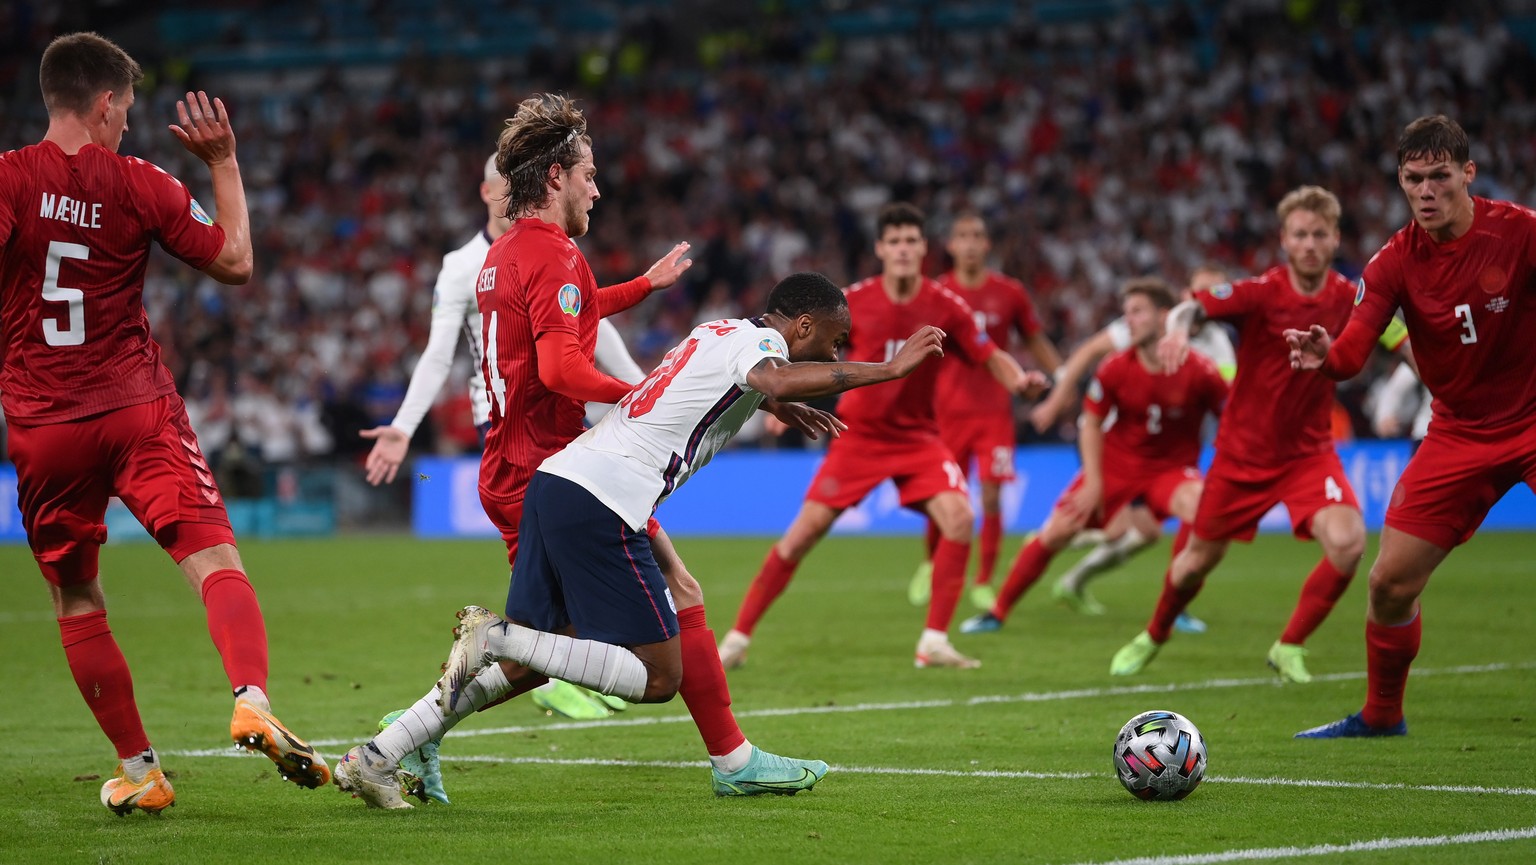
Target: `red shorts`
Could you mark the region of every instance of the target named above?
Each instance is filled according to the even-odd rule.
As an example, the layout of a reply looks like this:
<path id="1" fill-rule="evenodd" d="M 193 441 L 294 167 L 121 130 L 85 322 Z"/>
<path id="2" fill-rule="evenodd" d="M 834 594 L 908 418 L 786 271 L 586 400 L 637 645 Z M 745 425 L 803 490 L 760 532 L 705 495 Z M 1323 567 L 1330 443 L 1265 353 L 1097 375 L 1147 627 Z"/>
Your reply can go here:
<path id="1" fill-rule="evenodd" d="M 821 503 L 839 511 L 856 505 L 877 486 L 888 478 L 894 480 L 902 506 L 914 508 L 936 495 L 946 492 L 967 493 L 965 477 L 950 452 L 937 437 L 895 442 L 845 435 L 834 440 L 806 495 L 806 500 Z"/>
<path id="2" fill-rule="evenodd" d="M 1385 524 L 1448 550 L 1468 541 L 1494 504 L 1521 479 L 1536 491 L 1536 425 L 1497 434 L 1475 434 L 1444 425 L 1431 424 L 1430 430 L 1404 470 L 1392 494 L 1385 519 Z"/>
<path id="3" fill-rule="evenodd" d="M 1193 529 L 1195 534 L 1207 540 L 1228 540 L 1251 541 L 1256 533 L 1259 521 L 1275 504 L 1282 503 L 1287 507 L 1295 537 L 1311 540 L 1310 520 L 1321 509 L 1334 505 L 1343 505 L 1359 510 L 1359 505 L 1336 453 L 1330 450 L 1279 466 L 1261 467 L 1224 459 L 1219 451 L 1207 474 Z"/>
<path id="4" fill-rule="evenodd" d="M 12 421 L 8 446 L 18 474 L 19 505 L 32 551 L 45 578 L 57 586 L 81 585 L 98 578 L 99 547 L 108 539 L 104 518 L 109 499 L 116 495 L 175 561 L 216 545 L 236 543 L 222 499 L 188 421 L 183 399 L 173 393 L 149 402 L 74 421 L 31 426 Z"/>
<path id="5" fill-rule="evenodd" d="M 1170 516 L 1171 501 L 1178 488 L 1192 481 L 1199 481 L 1201 477 L 1197 467 L 1153 468 L 1141 473 L 1118 473 L 1114 476 L 1106 475 L 1104 482 L 1103 506 L 1099 514 L 1088 520 L 1087 528 L 1104 528 L 1122 508 L 1138 502 L 1146 505 L 1160 522 Z M 1080 472 L 1058 498 L 1055 508 L 1061 509 L 1084 483 Z"/>
<path id="6" fill-rule="evenodd" d="M 963 471 L 969 474 L 973 458 L 977 464 L 979 479 L 985 483 L 1001 483 L 1015 478 L 1014 463 L 1015 431 L 1011 414 L 998 413 L 978 415 L 951 415 L 940 421 L 941 439 Z"/>

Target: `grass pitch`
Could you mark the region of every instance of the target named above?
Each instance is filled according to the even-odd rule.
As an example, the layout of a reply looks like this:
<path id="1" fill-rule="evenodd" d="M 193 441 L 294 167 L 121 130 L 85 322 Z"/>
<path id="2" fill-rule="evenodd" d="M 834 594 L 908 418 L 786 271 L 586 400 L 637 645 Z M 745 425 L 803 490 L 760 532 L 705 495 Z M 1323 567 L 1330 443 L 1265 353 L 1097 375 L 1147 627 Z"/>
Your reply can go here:
<path id="1" fill-rule="evenodd" d="M 173 776 L 179 802 L 163 816 L 112 817 L 96 799 L 116 760 L 69 679 L 43 583 L 24 548 L 0 547 L 7 601 L 0 617 L 4 689 L 0 861 L 140 863 L 290 861 L 397 862 L 495 857 L 499 861 L 671 862 L 1117 862 L 1151 857 L 1158 862 L 1528 863 L 1536 860 L 1536 641 L 1532 535 L 1486 534 L 1453 555 L 1426 593 L 1425 641 L 1408 694 L 1409 737 L 1383 741 L 1309 742 L 1290 734 L 1358 709 L 1364 694 L 1364 572 L 1310 644 L 1313 685 L 1278 686 L 1263 662 L 1319 549 L 1278 536 L 1235 548 L 1192 609 L 1212 625 L 1205 636 L 1176 636 L 1141 677 L 1121 681 L 1106 674 L 1111 654 L 1145 624 L 1167 557 L 1166 542 L 1095 585 L 1110 614 L 1087 619 L 1050 603 L 1047 574 L 999 634 L 954 639 L 985 663 L 979 671 L 913 670 L 910 657 L 923 617 L 904 600 L 919 541 L 910 538 L 832 539 L 815 552 L 759 629 L 746 666 L 730 675 L 735 705 L 749 738 L 770 751 L 825 759 L 835 768 L 815 791 L 790 798 L 714 799 L 701 745 L 680 702 L 635 708 L 604 723 L 561 723 L 521 699 L 466 721 L 442 747 L 452 806 L 380 814 L 330 788 L 310 792 L 282 783 L 264 758 L 232 756 L 226 733 L 231 702 L 196 599 L 157 547 L 112 545 L 102 555 L 111 625 L 132 665 L 145 726 Z M 279 717 L 333 758 L 368 736 L 383 713 L 410 703 L 430 688 L 449 646 L 454 610 L 466 602 L 502 607 L 505 563 L 499 542 L 449 543 L 373 537 L 241 546 L 268 619 L 272 666 L 270 692 Z M 1186 714 L 1207 737 L 1209 780 L 1183 803 L 1141 803 L 1122 791 L 1110 770 L 1110 745 L 1122 722 L 1150 707 Z M 679 540 L 680 551 L 707 590 L 712 627 L 723 633 L 770 539 Z"/>

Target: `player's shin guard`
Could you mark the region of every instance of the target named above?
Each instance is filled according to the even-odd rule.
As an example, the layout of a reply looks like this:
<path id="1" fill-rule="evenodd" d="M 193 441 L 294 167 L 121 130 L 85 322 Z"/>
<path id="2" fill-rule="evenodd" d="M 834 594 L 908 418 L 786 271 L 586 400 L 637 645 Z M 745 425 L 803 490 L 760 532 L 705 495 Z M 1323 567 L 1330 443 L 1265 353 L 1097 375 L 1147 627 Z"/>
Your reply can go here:
<path id="1" fill-rule="evenodd" d="M 983 517 L 979 538 L 979 560 L 975 583 L 979 585 L 990 584 L 995 573 L 1003 532 L 1002 517 L 1001 513 L 985 513 Z"/>
<path id="2" fill-rule="evenodd" d="M 151 748 L 134 700 L 132 677 L 126 661 L 108 626 L 105 610 L 58 619 L 61 638 L 67 661 L 78 688 L 102 730 L 113 744 L 119 757 L 126 760 Z"/>
<path id="3" fill-rule="evenodd" d="M 947 633 L 965 586 L 965 571 L 970 551 L 970 542 L 958 543 L 941 537 L 936 547 L 933 559 L 932 590 L 926 628 Z"/>
<path id="4" fill-rule="evenodd" d="M 1176 587 L 1173 581 L 1173 561 L 1165 575 L 1163 588 L 1156 608 L 1146 630 L 1149 636 L 1159 644 L 1167 641 L 1175 621 L 1203 587 L 1203 581 L 1184 588 Z M 1182 523 L 1175 539 L 1172 555 L 1174 562 L 1188 543 L 1190 527 Z"/>
<path id="5" fill-rule="evenodd" d="M 1034 584 L 1045 571 L 1055 554 L 1044 546 L 1037 537 L 1031 539 L 1018 553 L 992 611 L 993 616 L 1000 620 L 1005 620 L 1013 607 L 1027 590 Z"/>
<path id="6" fill-rule="evenodd" d="M 1422 631 L 1422 611 L 1408 622 L 1396 625 L 1382 625 L 1367 620 L 1366 627 L 1368 691 L 1366 701 L 1361 714 L 1363 722 L 1372 727 L 1384 728 L 1394 726 L 1403 720 L 1403 699 L 1410 668 L 1419 650 Z"/>
<path id="7" fill-rule="evenodd" d="M 233 569 L 223 569 L 210 574 L 202 583 L 202 598 L 205 605 L 209 633 L 221 659 L 232 689 L 252 685 L 265 690 L 268 676 L 268 647 L 263 617 L 253 588 L 243 572 Z"/>
<path id="8" fill-rule="evenodd" d="M 1284 644 L 1301 645 L 1321 625 L 1350 584 L 1354 574 L 1339 571 L 1325 556 L 1309 575 L 1302 588 L 1296 608 L 1280 639 Z"/>
<path id="9" fill-rule="evenodd" d="M 776 546 L 770 549 L 758 574 L 751 584 L 739 610 L 734 629 L 744 634 L 751 635 L 757 623 L 776 599 L 786 589 L 799 563 L 791 562 L 781 557 Z"/>
<path id="10" fill-rule="evenodd" d="M 678 611 L 683 675 L 678 691 L 695 723 L 709 754 L 716 757 L 728 754 L 747 741 L 730 709 L 731 701 L 724 670 L 720 660 L 713 632 L 707 626 L 704 606 L 700 604 Z"/>
<path id="11" fill-rule="evenodd" d="M 927 560 L 931 561 L 935 553 L 941 534 L 935 522 L 931 519 L 926 521 L 925 538 L 925 552 Z"/>

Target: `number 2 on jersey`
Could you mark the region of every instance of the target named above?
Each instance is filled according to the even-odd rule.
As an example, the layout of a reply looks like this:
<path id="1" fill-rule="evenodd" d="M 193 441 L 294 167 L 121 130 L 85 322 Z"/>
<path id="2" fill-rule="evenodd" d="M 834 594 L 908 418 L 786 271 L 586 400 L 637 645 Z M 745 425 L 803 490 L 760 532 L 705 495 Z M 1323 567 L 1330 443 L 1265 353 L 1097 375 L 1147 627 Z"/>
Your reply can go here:
<path id="1" fill-rule="evenodd" d="M 61 328 L 59 322 L 51 318 L 43 320 L 44 341 L 50 346 L 77 346 L 85 343 L 85 320 L 83 307 L 84 293 L 81 289 L 60 286 L 58 282 L 60 267 L 62 259 L 89 260 L 89 248 L 81 244 L 53 240 L 49 245 L 41 294 L 43 301 L 67 303 L 68 307 L 66 327 Z"/>

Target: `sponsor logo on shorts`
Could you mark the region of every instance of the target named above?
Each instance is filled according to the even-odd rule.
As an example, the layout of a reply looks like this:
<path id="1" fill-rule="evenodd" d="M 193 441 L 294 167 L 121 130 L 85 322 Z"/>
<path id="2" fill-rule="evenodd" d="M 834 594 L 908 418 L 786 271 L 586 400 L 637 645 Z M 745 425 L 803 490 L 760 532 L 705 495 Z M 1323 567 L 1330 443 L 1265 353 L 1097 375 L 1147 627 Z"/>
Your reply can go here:
<path id="1" fill-rule="evenodd" d="M 1209 292 L 1212 297 L 1219 300 L 1225 300 L 1231 298 L 1233 293 L 1233 285 L 1229 282 L 1224 282 L 1211 287 Z"/>
<path id="2" fill-rule="evenodd" d="M 557 297 L 561 309 L 566 314 L 574 317 L 578 315 L 581 309 L 581 297 L 580 290 L 573 284 L 568 283 L 558 288 Z"/>
<path id="3" fill-rule="evenodd" d="M 197 221 L 207 226 L 214 226 L 214 221 L 195 198 L 191 200 L 190 209 L 191 216 Z"/>

